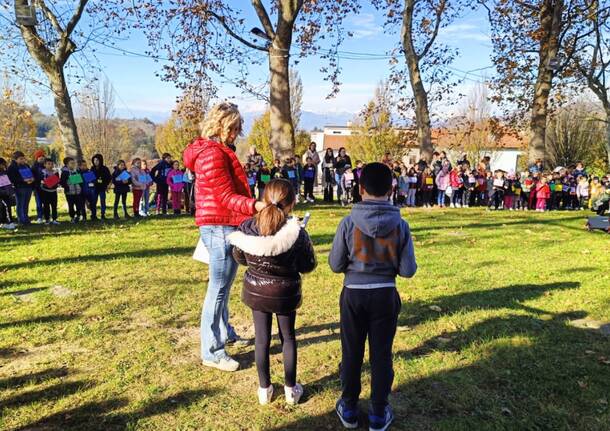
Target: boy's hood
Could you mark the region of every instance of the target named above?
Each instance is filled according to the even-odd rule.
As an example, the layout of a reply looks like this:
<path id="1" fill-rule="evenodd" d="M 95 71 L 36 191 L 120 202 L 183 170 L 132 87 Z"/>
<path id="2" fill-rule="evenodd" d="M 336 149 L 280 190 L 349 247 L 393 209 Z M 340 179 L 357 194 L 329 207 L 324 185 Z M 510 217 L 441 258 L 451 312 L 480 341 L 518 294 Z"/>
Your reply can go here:
<path id="1" fill-rule="evenodd" d="M 100 169 L 103 165 L 104 167 L 104 160 L 103 155 L 98 153 L 93 156 L 91 160 L 92 166 L 96 167 L 94 161 L 96 158 L 100 160 Z"/>
<path id="2" fill-rule="evenodd" d="M 399 225 L 401 221 L 400 210 L 388 202 L 364 201 L 353 206 L 351 213 L 351 218 L 356 227 L 366 235 L 375 238 L 381 238 L 385 237 Z"/>

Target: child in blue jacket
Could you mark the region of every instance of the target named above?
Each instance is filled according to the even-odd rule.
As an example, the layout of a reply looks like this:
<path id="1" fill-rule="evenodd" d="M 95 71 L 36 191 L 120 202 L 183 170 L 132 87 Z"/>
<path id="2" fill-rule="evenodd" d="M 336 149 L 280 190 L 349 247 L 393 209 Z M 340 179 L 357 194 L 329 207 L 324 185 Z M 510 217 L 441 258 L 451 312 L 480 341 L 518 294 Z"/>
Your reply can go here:
<path id="1" fill-rule="evenodd" d="M 382 163 L 370 163 L 363 168 L 360 179 L 360 192 L 364 201 L 353 206 L 351 214 L 342 220 L 335 236 L 329 258 L 329 264 L 334 273 L 345 273 L 344 286 L 340 300 L 340 319 L 342 354 L 341 367 L 342 395 L 336 406 L 336 410 L 343 425 L 347 428 L 358 427 L 358 413 L 357 408 L 361 387 L 361 370 L 366 339 L 369 338 L 371 377 L 371 408 L 369 412 L 370 430 L 386 430 L 394 418 L 388 399 L 394 376 L 392 364 L 392 348 L 401 302 L 396 286 L 396 276 L 412 277 L 417 269 L 413 244 L 408 224 L 401 218 L 399 209 L 390 203 L 393 176 L 389 168 Z"/>

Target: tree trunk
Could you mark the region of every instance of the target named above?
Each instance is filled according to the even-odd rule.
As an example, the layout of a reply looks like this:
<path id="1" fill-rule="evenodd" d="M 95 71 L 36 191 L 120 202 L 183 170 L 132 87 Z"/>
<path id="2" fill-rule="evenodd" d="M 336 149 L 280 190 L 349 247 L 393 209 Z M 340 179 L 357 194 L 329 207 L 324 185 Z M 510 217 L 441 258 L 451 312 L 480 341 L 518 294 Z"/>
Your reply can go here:
<path id="1" fill-rule="evenodd" d="M 66 157 L 72 157 L 79 161 L 83 160 L 83 155 L 78 134 L 71 100 L 62 67 L 61 68 L 49 69 L 45 71 L 49 80 L 51 88 L 53 92 L 54 104 L 62 137 Z"/>
<path id="2" fill-rule="evenodd" d="M 428 100 L 428 96 L 423 83 L 419 63 L 419 57 L 413 44 L 413 24 L 414 0 L 407 1 L 403 17 L 402 29 L 401 34 L 403 47 L 415 103 L 416 124 L 417 130 L 417 136 L 420 148 L 420 158 L 428 162 L 432 160 L 433 147 L 431 137 L 431 126 Z"/>
<path id="3" fill-rule="evenodd" d="M 280 50 L 274 44 L 269 51 L 270 93 L 270 121 L 271 131 L 270 144 L 274 157 L 282 159 L 293 156 L 295 144 L 294 129 L 291 116 L 290 89 L 289 76 L 289 59 L 288 52 L 290 45 L 290 41 L 286 44 L 281 44 Z M 282 48 L 287 45 L 285 49 Z"/>
<path id="4" fill-rule="evenodd" d="M 552 59 L 556 59 L 559 48 L 559 40 L 562 24 L 563 0 L 546 0 L 541 7 L 540 16 L 540 25 L 542 33 L 539 49 L 539 59 L 537 79 L 534 88 L 534 97 L 532 105 L 532 115 L 530 123 L 529 163 L 534 163 L 537 159 L 546 160 L 546 131 L 548 111 L 548 104 L 554 72 L 549 66 Z"/>
<path id="5" fill-rule="evenodd" d="M 606 109 L 606 149 L 607 155 L 608 167 L 610 170 L 610 109 Z"/>

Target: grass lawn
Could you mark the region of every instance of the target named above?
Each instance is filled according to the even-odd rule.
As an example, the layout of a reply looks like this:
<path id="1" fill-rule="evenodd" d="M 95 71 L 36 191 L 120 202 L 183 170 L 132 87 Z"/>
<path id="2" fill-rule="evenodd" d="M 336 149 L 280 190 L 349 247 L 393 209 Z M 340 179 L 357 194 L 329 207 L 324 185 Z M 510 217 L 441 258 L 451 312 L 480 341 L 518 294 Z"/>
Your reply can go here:
<path id="1" fill-rule="evenodd" d="M 333 408 L 340 391 L 338 364 L 341 359 L 337 309 L 342 277 L 331 273 L 325 261 L 338 223 L 348 210 L 321 206 L 313 211 L 309 229 L 318 254 L 319 268 L 304 280 L 304 301 L 297 318 L 299 346 L 299 380 L 305 385 L 306 397 L 301 405 L 287 408 L 281 395 L 268 406 L 259 406 L 256 399 L 257 380 L 252 347 L 229 350 L 243 365 L 239 373 L 227 374 L 203 368 L 199 360 L 199 315 L 205 291 L 206 266 L 191 260 L 198 233 L 189 217 L 48 227 L 39 226 L 0 235 L 0 430 L 65 430 L 241 430 L 340 429 Z M 391 400 L 397 417 L 395 430 L 610 430 L 610 339 L 595 327 L 610 320 L 610 237 L 583 230 L 585 213 L 487 213 L 478 209 L 459 210 L 412 210 L 403 212 L 414 233 L 419 270 L 414 279 L 398 282 L 403 304 L 394 350 L 396 376 Z M 240 301 L 242 268 L 232 293 L 231 310 L 233 324 L 243 336 L 253 336 L 250 312 Z M 278 338 L 273 340 L 272 375 L 277 394 L 281 392 L 283 372 Z M 365 365 L 362 410 L 366 412 L 369 374 Z"/>

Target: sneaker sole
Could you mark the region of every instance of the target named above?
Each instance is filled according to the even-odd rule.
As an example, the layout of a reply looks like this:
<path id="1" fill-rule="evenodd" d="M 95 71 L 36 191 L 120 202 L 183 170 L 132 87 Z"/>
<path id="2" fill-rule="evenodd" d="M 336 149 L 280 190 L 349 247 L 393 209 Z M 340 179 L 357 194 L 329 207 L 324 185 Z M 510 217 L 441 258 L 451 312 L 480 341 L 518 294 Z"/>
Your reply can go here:
<path id="1" fill-rule="evenodd" d="M 239 365 L 236 366 L 238 367 L 232 368 L 225 368 L 214 362 L 208 361 L 202 361 L 202 364 L 205 366 L 227 372 L 235 372 L 239 370 Z"/>
<path id="2" fill-rule="evenodd" d="M 385 431 L 390 427 L 394 420 L 394 417 L 392 417 L 385 425 L 384 427 L 380 428 L 375 428 L 369 427 L 369 431 Z"/>
<path id="3" fill-rule="evenodd" d="M 344 419 L 341 415 L 337 410 L 335 410 L 344 428 L 349 429 L 354 429 L 358 428 L 358 423 L 350 423 L 344 420 Z"/>

